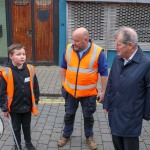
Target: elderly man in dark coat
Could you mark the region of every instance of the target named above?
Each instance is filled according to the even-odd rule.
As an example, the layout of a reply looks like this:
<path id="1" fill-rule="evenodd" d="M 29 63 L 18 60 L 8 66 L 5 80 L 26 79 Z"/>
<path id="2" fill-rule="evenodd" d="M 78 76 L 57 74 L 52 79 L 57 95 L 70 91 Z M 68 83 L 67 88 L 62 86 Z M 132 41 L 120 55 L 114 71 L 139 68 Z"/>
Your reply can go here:
<path id="1" fill-rule="evenodd" d="M 142 123 L 143 119 L 150 120 L 150 58 L 146 57 L 143 53 L 142 49 L 137 45 L 138 38 L 137 34 L 135 30 L 129 27 L 122 27 L 116 31 L 115 35 L 117 54 L 118 54 L 114 59 L 111 69 L 108 82 L 103 104 L 104 112 L 108 114 L 110 129 L 111 129 L 112 138 L 115 150 L 139 150 L 139 136 L 141 133 Z"/>

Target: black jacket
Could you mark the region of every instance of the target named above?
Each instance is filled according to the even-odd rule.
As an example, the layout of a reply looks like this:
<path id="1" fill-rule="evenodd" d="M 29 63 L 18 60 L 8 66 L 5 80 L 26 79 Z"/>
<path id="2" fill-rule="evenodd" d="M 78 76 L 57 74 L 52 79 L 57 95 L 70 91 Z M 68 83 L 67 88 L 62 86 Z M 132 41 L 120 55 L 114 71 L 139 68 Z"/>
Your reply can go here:
<path id="1" fill-rule="evenodd" d="M 19 113 L 23 113 L 31 111 L 32 104 L 31 93 L 30 86 L 30 82 L 28 81 L 29 75 L 29 71 L 26 64 L 24 64 L 22 69 L 17 69 L 19 68 L 15 66 L 11 63 L 9 63 L 7 67 L 10 67 L 12 70 L 14 82 L 14 92 L 13 101 L 10 108 L 11 112 Z M 6 91 L 7 85 L 5 79 L 2 77 L 1 76 L 0 83 L 0 104 L 2 111 L 6 112 L 8 111 L 7 104 L 7 96 Z M 36 104 L 38 104 L 39 98 L 39 87 L 36 75 L 35 74 L 33 81 L 34 79 L 34 92 L 35 96 Z"/>

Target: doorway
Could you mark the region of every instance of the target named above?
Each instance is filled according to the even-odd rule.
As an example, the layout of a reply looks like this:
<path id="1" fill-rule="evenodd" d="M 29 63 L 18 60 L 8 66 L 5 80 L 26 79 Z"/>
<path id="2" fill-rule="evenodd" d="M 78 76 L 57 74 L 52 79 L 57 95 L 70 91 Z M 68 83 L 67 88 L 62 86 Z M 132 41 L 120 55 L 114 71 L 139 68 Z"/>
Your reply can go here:
<path id="1" fill-rule="evenodd" d="M 56 4 L 57 6 L 56 2 L 53 2 L 53 0 L 12 0 L 10 1 L 9 2 L 9 6 L 10 8 L 7 15 L 9 20 L 9 33 L 10 37 L 9 42 L 10 44 L 15 43 L 20 43 L 22 44 L 26 47 L 27 61 L 30 62 L 43 64 L 42 63 L 48 64 L 50 63 L 54 64 L 57 64 L 57 57 L 59 52 L 54 52 L 54 43 L 56 35 L 58 36 L 58 33 L 54 33 L 54 29 L 53 28 L 55 24 L 54 23 L 54 15 L 58 15 L 54 13 L 54 9 L 57 9 L 53 6 Z"/>

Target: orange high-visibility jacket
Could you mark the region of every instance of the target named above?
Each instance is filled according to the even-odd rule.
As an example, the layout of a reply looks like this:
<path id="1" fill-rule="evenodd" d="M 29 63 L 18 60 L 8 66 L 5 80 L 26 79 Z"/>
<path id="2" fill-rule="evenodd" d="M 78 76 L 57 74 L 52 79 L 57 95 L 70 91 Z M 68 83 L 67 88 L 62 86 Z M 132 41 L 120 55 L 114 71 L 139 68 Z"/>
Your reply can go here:
<path id="1" fill-rule="evenodd" d="M 7 92 L 7 97 L 8 105 L 7 103 L 8 107 L 8 110 L 11 111 L 10 108 L 11 105 L 13 100 L 14 90 L 14 85 L 13 76 L 11 68 L 7 67 L 3 68 L 1 72 L 3 77 L 4 77 L 5 80 L 7 84 L 7 90 L 6 88 Z M 32 112 L 35 116 L 36 115 L 38 114 L 35 102 L 35 99 L 33 85 L 33 78 L 35 73 L 34 68 L 33 66 L 28 64 L 27 67 L 29 71 L 30 77 L 30 85 L 32 100 Z"/>
<path id="2" fill-rule="evenodd" d="M 68 45 L 66 50 L 65 57 L 67 64 L 67 66 L 65 80 L 62 84 L 66 91 L 76 98 L 97 95 L 98 89 L 97 91 L 98 73 L 98 60 L 102 47 L 99 46 L 93 43 L 92 43 L 91 47 L 87 54 L 82 57 L 81 60 L 79 58 L 76 52 L 72 49 L 71 44 Z"/>

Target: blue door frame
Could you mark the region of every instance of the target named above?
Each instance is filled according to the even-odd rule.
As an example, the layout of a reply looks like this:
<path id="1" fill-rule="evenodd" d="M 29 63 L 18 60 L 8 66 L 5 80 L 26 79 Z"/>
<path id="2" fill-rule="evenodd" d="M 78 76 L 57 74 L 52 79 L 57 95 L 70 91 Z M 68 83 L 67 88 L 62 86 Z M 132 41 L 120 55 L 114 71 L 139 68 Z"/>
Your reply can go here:
<path id="1" fill-rule="evenodd" d="M 59 66 L 60 66 L 63 54 L 66 48 L 66 0 L 60 0 L 59 3 Z"/>

